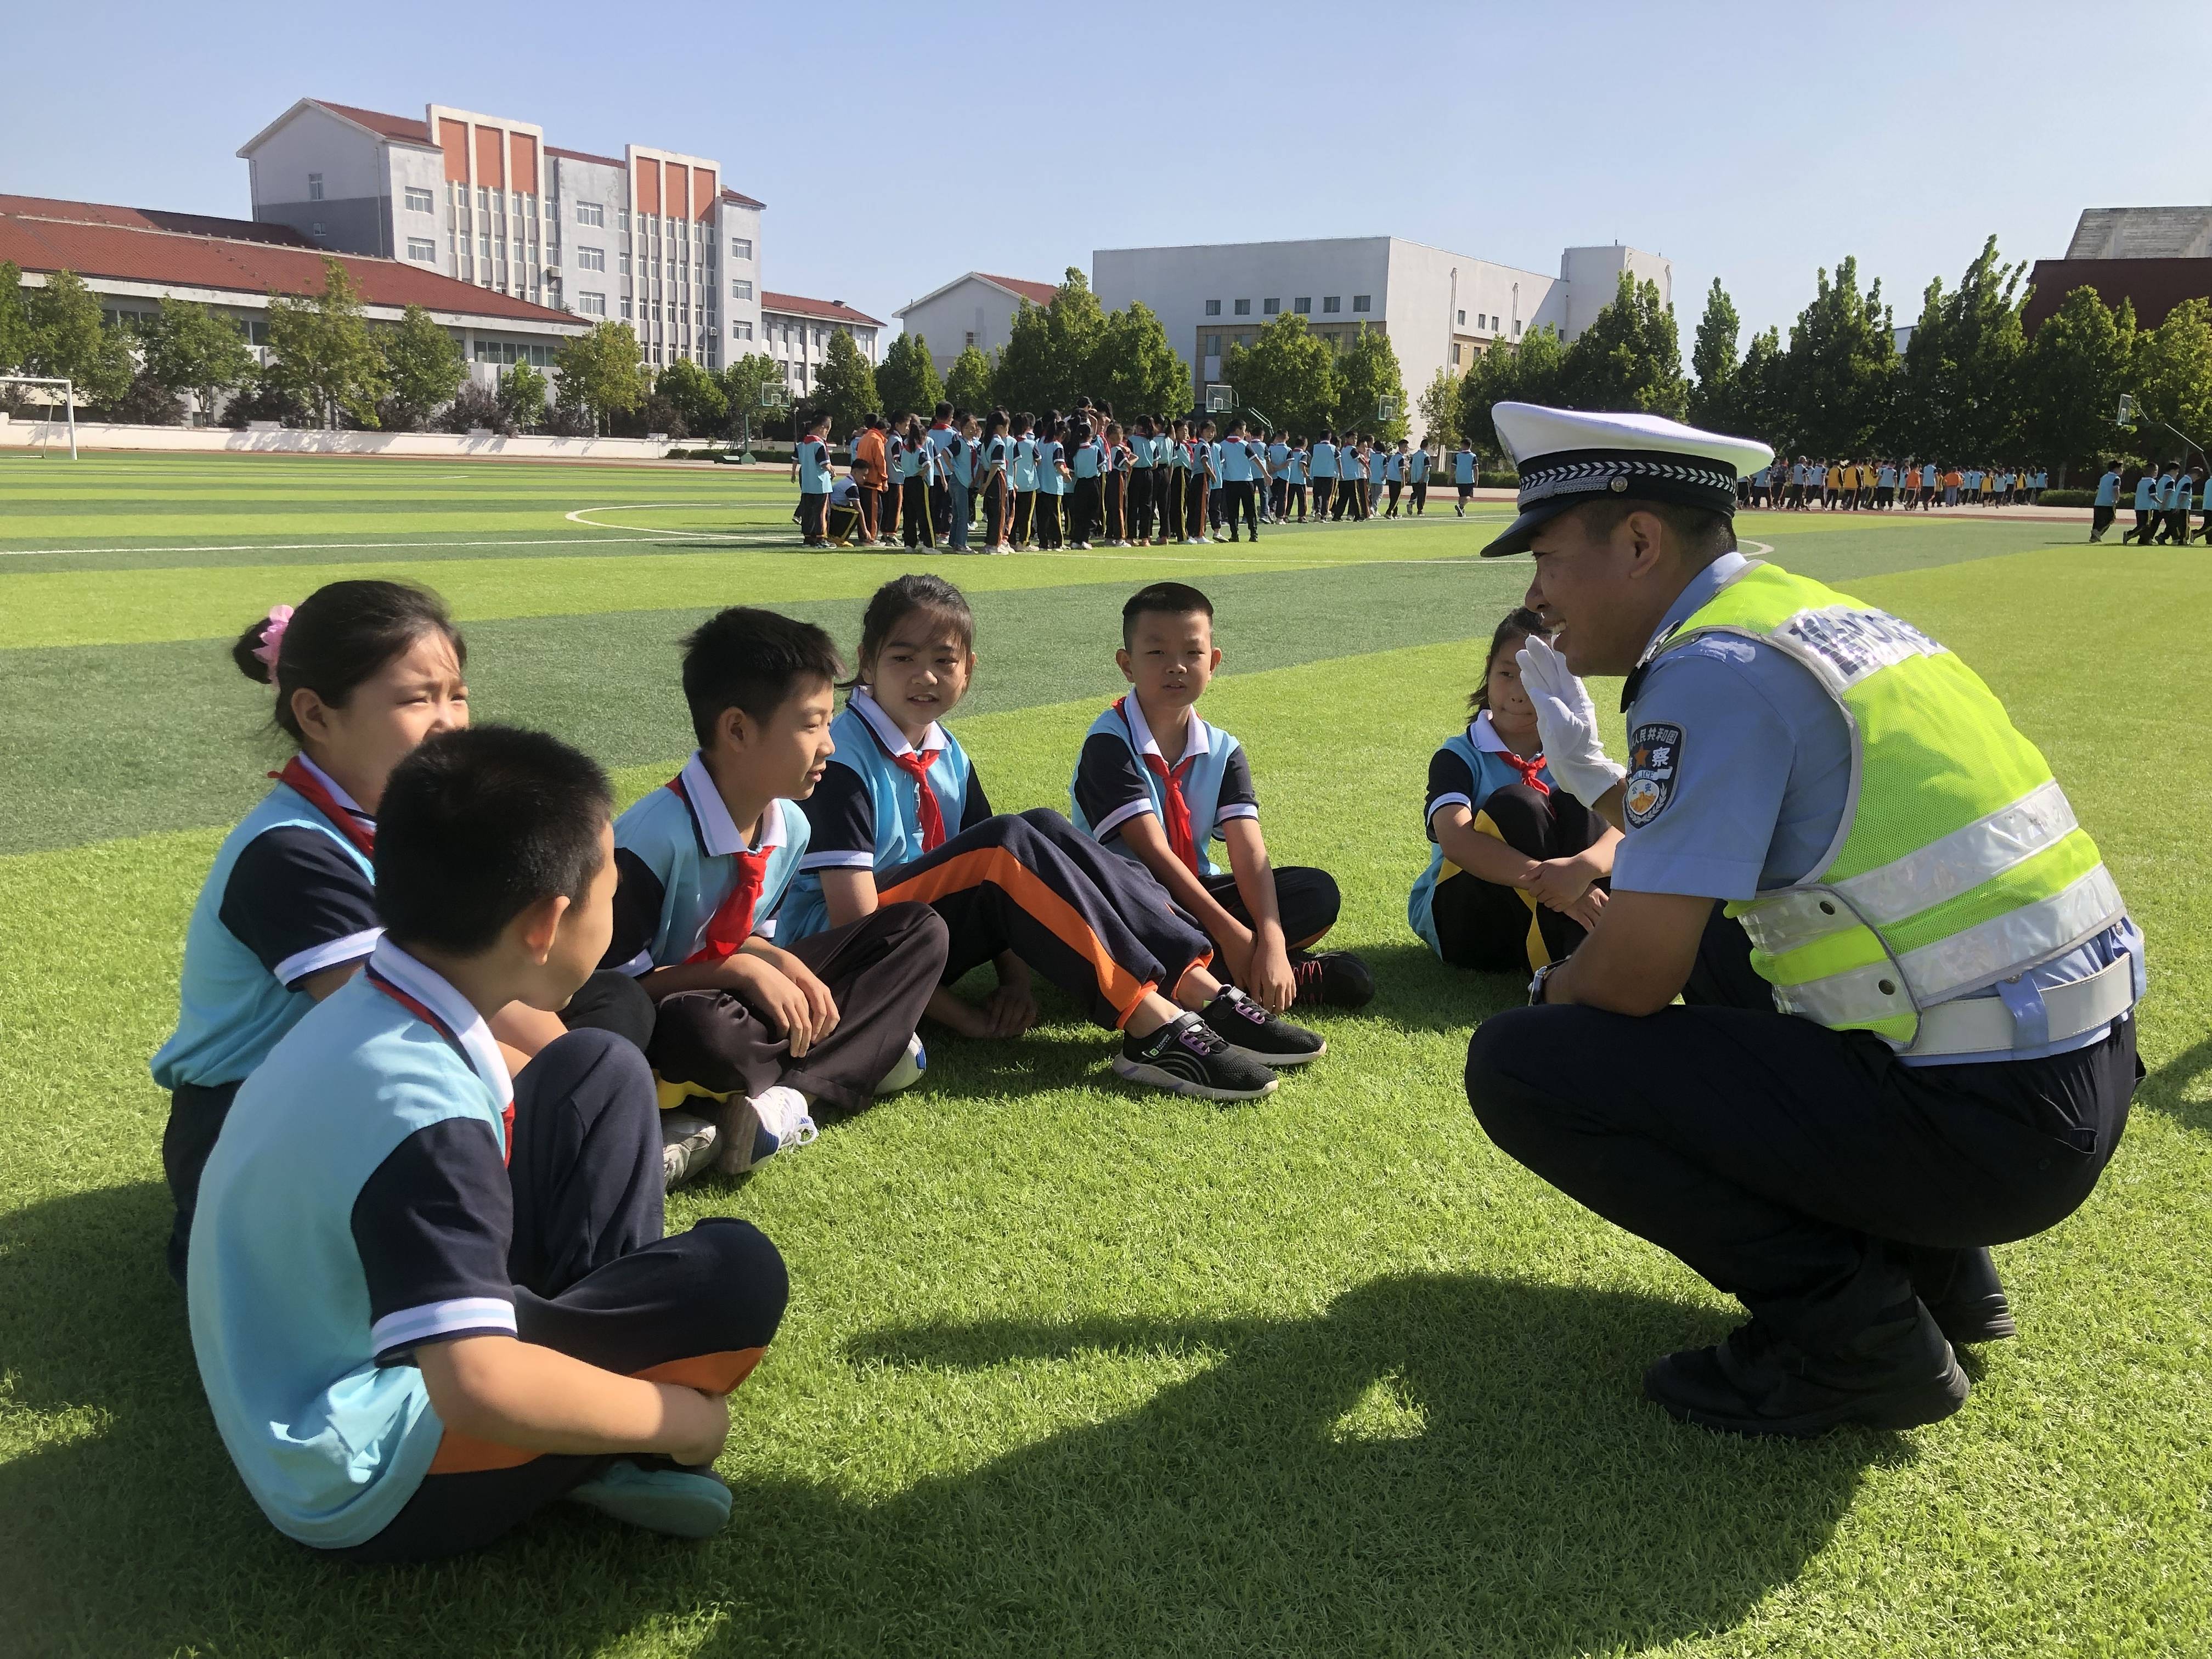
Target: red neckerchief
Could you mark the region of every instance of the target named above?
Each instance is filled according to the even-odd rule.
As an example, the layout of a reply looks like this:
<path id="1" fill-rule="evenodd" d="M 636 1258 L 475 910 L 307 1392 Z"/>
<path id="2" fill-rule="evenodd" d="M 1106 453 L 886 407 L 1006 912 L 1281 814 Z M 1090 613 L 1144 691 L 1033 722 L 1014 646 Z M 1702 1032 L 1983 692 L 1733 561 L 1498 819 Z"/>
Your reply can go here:
<path id="1" fill-rule="evenodd" d="M 1540 752 L 1533 758 L 1524 758 L 1509 748 L 1495 751 L 1499 757 L 1520 774 L 1522 781 L 1540 796 L 1548 796 L 1552 787 L 1537 775 L 1545 764 L 1545 759 Z"/>
<path id="2" fill-rule="evenodd" d="M 738 950 L 752 933 L 756 907 L 763 887 L 771 848 L 740 849 L 730 854 L 737 873 L 734 884 L 706 924 L 703 945 L 684 959 L 686 964 L 724 962 Z M 690 805 L 680 775 L 670 781 L 666 787 Z"/>
<path id="3" fill-rule="evenodd" d="M 369 966 L 364 969 L 364 975 L 369 984 L 394 1000 L 414 1017 L 427 1024 L 468 1065 L 472 1073 L 477 1070 L 476 1064 L 458 1034 L 432 1009 Z M 510 1163 L 515 1107 L 511 1097 L 502 1106 L 502 1164 Z"/>
<path id="4" fill-rule="evenodd" d="M 915 781 L 918 796 L 918 816 L 924 854 L 939 848 L 945 841 L 945 828 L 940 805 L 928 781 L 928 769 L 941 750 L 915 751 L 910 748 L 905 754 L 893 754 L 889 757 L 898 769 Z"/>
<path id="5" fill-rule="evenodd" d="M 266 775 L 271 779 L 283 783 L 312 804 L 366 858 L 374 858 L 374 820 L 344 806 L 296 754 L 288 760 L 281 771 Z"/>
<path id="6" fill-rule="evenodd" d="M 1195 874 L 1199 869 L 1192 820 L 1182 787 L 1196 757 L 1188 754 L 1172 769 L 1158 752 L 1142 752 L 1142 762 L 1162 785 L 1166 832 L 1172 854 Z M 1117 700 L 1115 708 L 1127 724 L 1126 697 Z"/>

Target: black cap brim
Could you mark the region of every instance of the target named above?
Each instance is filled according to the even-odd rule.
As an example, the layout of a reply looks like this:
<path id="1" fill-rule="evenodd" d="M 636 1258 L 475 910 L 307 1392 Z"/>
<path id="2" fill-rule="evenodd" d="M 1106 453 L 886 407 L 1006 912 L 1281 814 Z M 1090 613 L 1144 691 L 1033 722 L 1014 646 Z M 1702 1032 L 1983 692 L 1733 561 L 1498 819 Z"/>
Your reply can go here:
<path id="1" fill-rule="evenodd" d="M 1540 501 L 1523 509 L 1505 532 L 1481 550 L 1480 556 L 1487 558 L 1510 556 L 1527 551 L 1533 535 L 1547 522 L 1565 512 L 1587 502 L 1589 496 L 1559 498 Z"/>

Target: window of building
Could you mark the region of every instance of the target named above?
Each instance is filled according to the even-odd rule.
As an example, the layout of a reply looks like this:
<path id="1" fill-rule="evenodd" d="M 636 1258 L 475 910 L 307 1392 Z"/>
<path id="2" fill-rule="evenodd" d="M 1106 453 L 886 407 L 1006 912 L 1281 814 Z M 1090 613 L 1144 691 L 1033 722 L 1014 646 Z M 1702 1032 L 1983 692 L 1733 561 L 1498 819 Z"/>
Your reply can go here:
<path id="1" fill-rule="evenodd" d="M 477 207 L 481 211 L 489 213 L 491 205 L 488 186 L 478 185 L 477 189 Z"/>
<path id="2" fill-rule="evenodd" d="M 1451 360 L 1455 368 L 1459 367 L 1462 362 L 1462 347 L 1459 343 L 1455 343 L 1452 348 L 1452 356 Z"/>
<path id="3" fill-rule="evenodd" d="M 1370 310 L 1371 303 L 1371 296 L 1364 295 L 1353 295 L 1352 310 L 1356 313 L 1364 313 Z"/>
<path id="4" fill-rule="evenodd" d="M 973 347 L 976 343 L 976 334 L 972 331 L 964 331 L 963 346 Z"/>
<path id="5" fill-rule="evenodd" d="M 410 186 L 404 188 L 404 204 L 407 210 L 430 214 L 434 211 L 434 198 L 433 191 L 427 188 Z"/>
<path id="6" fill-rule="evenodd" d="M 1218 357 L 1220 354 L 1220 336 L 1217 334 L 1210 334 L 1206 337 L 1206 356 Z"/>
<path id="7" fill-rule="evenodd" d="M 1335 313 L 1341 310 L 1340 296 L 1331 295 L 1322 297 L 1322 309 L 1325 313 Z"/>
<path id="8" fill-rule="evenodd" d="M 736 299 L 749 300 L 754 297 L 753 283 L 750 280 L 733 278 L 732 282 L 732 296 Z"/>
<path id="9" fill-rule="evenodd" d="M 1297 314 L 1310 314 L 1312 310 L 1312 300 L 1310 296 L 1301 296 L 1293 299 L 1293 312 Z"/>
<path id="10" fill-rule="evenodd" d="M 308 200 L 319 201 L 324 199 L 324 175 L 319 173 L 310 173 L 307 176 Z"/>
<path id="11" fill-rule="evenodd" d="M 310 227 L 311 234 L 319 236 L 323 234 L 325 228 L 321 222 L 313 222 Z"/>
<path id="12" fill-rule="evenodd" d="M 626 208 L 617 209 L 617 228 L 626 232 L 631 228 L 629 210 Z"/>
<path id="13" fill-rule="evenodd" d="M 606 295 L 602 291 L 580 291 L 577 297 L 579 310 L 584 313 L 604 317 L 606 313 Z"/>
<path id="14" fill-rule="evenodd" d="M 491 239 L 489 231 L 479 234 L 479 258 L 488 263 L 491 258 Z"/>
<path id="15" fill-rule="evenodd" d="M 1467 313 L 1464 309 L 1459 309 L 1456 313 L 1456 321 L 1458 325 L 1465 327 L 1467 321 Z"/>
<path id="16" fill-rule="evenodd" d="M 436 258 L 436 246 L 433 239 L 409 238 L 407 258 L 412 260 L 434 262 Z"/>
<path id="17" fill-rule="evenodd" d="M 627 276 L 632 273 L 631 252 L 626 248 L 617 250 L 617 274 Z"/>
<path id="18" fill-rule="evenodd" d="M 732 323 L 732 338 L 749 340 L 754 338 L 754 329 L 752 324 L 743 322 Z"/>
<path id="19" fill-rule="evenodd" d="M 604 248 L 580 246 L 576 251 L 576 261 L 580 269 L 586 270 L 603 271 L 606 269 L 605 254 Z"/>
<path id="20" fill-rule="evenodd" d="M 619 297 L 619 315 L 623 319 L 628 320 L 632 319 L 633 312 L 633 304 L 631 296 L 625 295 Z"/>
<path id="21" fill-rule="evenodd" d="M 1251 309 L 1251 301 L 1248 298 L 1239 298 L 1234 301 L 1234 315 L 1249 315 Z"/>
<path id="22" fill-rule="evenodd" d="M 1265 298 L 1262 302 L 1263 314 L 1272 316 L 1279 314 L 1280 310 L 1280 302 L 1279 298 Z"/>
<path id="23" fill-rule="evenodd" d="M 750 261 L 753 257 L 753 244 L 750 238 L 732 237 L 731 246 L 732 258 Z"/>
<path id="24" fill-rule="evenodd" d="M 1208 316 L 1217 316 L 1221 314 L 1221 301 L 1218 299 L 1209 299 L 1205 301 L 1205 314 Z"/>
<path id="25" fill-rule="evenodd" d="M 1522 325 L 1520 320 L 1516 319 L 1512 325 L 1512 332 L 1515 337 L 1518 338 L 1522 331 Z"/>
<path id="26" fill-rule="evenodd" d="M 1239 349 L 1249 349 L 1252 343 L 1252 336 L 1247 333 L 1237 335 L 1237 343 Z"/>

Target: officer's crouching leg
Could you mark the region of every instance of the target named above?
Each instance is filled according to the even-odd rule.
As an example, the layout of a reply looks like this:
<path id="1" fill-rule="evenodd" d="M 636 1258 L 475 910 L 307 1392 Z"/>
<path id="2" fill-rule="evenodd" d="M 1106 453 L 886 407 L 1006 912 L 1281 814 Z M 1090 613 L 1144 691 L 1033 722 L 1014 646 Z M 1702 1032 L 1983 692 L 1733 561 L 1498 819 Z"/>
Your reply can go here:
<path id="1" fill-rule="evenodd" d="M 1509 1010 L 1482 1021 L 1470 1038 L 1465 1074 L 1466 1093 L 1476 1120 L 1499 1149 L 1548 1180 L 1553 1158 L 1547 1156 L 1563 1139 L 1560 1108 L 1566 1103 L 1529 1079 L 1544 1075 L 1547 1060 L 1559 1054 L 1558 1017 L 1564 1010 L 1532 1006 Z"/>

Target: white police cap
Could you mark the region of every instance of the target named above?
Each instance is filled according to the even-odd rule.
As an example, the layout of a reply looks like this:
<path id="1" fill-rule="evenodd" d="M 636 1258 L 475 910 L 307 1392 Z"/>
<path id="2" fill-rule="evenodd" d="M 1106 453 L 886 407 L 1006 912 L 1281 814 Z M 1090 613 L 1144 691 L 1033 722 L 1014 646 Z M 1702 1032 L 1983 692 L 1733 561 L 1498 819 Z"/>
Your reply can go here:
<path id="1" fill-rule="evenodd" d="M 1708 432 L 1656 416 L 1641 413 L 1576 411 L 1516 402 L 1499 402 L 1491 411 L 1498 435 L 1519 471 L 1518 516 L 1504 534 L 1482 550 L 1485 557 L 1524 551 L 1534 532 L 1553 517 L 1595 499 L 1637 499 L 1698 507 L 1733 516 L 1739 477 L 1769 464 L 1774 453 L 1769 446 L 1753 440 Z"/>

